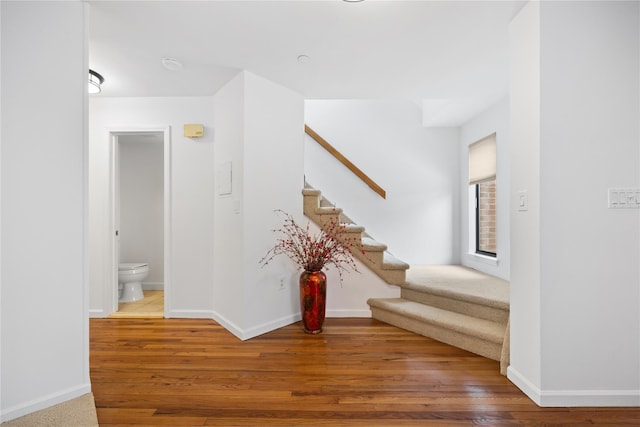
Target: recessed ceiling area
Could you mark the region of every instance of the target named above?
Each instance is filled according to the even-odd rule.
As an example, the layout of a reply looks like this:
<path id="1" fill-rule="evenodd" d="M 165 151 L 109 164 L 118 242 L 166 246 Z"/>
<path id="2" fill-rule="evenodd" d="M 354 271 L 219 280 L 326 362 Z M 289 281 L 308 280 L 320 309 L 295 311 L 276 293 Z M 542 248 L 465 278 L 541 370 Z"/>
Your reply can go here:
<path id="1" fill-rule="evenodd" d="M 366 1 L 360 2 L 299 0 L 293 1 L 90 1 L 90 67 L 106 77 L 101 96 L 147 97 L 152 96 L 193 96 L 212 95 L 241 70 L 247 70 L 298 92 L 308 99 L 409 99 L 420 105 L 425 101 L 446 103 L 451 111 L 457 101 L 477 109 L 486 108 L 508 93 L 508 24 L 523 5 L 523 1 Z M 162 66 L 163 58 L 176 59 L 183 67 L 173 70 Z"/>

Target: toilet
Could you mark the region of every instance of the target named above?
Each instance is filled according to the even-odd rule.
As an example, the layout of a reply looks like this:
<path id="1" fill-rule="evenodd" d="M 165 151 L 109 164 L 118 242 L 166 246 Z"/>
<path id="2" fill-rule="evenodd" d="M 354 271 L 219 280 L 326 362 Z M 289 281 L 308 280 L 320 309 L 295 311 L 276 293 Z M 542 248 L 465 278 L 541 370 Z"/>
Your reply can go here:
<path id="1" fill-rule="evenodd" d="M 142 289 L 142 280 L 148 276 L 149 268 L 147 263 L 120 263 L 118 267 L 118 278 L 119 288 L 122 287 L 122 291 L 119 298 L 119 302 L 131 302 L 140 300 L 144 298 L 144 295 Z"/>

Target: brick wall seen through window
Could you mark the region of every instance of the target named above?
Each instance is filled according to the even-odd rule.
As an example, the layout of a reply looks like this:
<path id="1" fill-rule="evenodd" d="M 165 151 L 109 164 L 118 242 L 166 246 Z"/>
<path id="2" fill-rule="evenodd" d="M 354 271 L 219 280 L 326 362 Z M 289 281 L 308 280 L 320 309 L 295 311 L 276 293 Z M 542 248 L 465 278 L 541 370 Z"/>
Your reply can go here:
<path id="1" fill-rule="evenodd" d="M 487 254 L 493 255 L 497 254 L 496 227 L 496 181 L 493 180 L 477 184 L 478 205 L 477 210 L 477 231 L 476 229 L 477 252 Z"/>

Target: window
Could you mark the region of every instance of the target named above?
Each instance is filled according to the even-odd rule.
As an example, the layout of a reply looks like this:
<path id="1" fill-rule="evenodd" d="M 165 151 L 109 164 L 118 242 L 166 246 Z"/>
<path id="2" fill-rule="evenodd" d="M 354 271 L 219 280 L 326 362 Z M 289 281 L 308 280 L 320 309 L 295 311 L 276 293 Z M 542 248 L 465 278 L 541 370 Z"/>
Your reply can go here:
<path id="1" fill-rule="evenodd" d="M 497 227 L 496 206 L 496 135 L 493 134 L 474 143 L 469 146 L 469 182 L 471 189 L 475 195 L 475 210 L 470 209 L 470 215 L 473 215 L 475 230 L 475 253 L 493 257 L 497 257 L 497 248 L 496 231 Z"/>
<path id="2" fill-rule="evenodd" d="M 475 211 L 476 225 L 476 253 L 495 257 L 497 253 L 496 248 L 496 179 L 476 184 L 476 207 Z"/>

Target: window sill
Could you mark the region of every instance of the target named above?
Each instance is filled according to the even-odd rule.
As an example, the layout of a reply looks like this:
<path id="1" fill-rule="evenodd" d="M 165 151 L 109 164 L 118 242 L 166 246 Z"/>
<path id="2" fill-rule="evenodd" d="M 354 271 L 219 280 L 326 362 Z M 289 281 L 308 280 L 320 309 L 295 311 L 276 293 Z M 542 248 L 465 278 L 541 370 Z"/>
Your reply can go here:
<path id="1" fill-rule="evenodd" d="M 497 257 L 493 257 L 485 255 L 483 255 L 475 253 L 468 253 L 469 257 L 473 260 L 485 264 L 496 267 L 498 266 L 499 261 Z"/>

